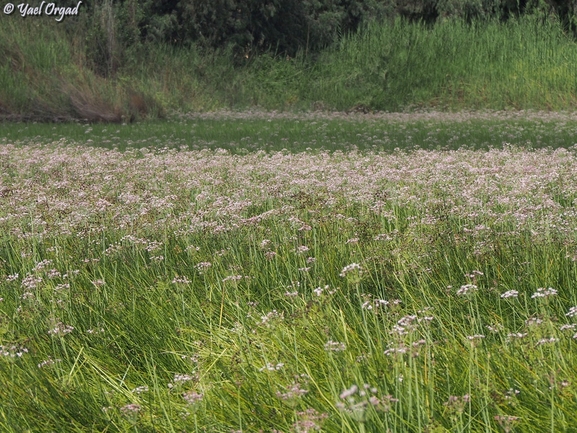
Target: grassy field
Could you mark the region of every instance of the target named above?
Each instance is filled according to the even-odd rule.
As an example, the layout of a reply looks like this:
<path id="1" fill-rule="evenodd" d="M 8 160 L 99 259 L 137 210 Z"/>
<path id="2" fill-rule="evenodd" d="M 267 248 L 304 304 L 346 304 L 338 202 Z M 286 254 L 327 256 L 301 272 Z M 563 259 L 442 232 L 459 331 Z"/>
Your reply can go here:
<path id="1" fill-rule="evenodd" d="M 572 432 L 577 424 L 577 212 L 577 163 L 574 114 L 534 113 L 386 114 L 366 116 L 235 113 L 183 116 L 159 124 L 91 125 L 5 124 L 0 139 L 0 417 L 0 430 L 8 432 L 196 432 Z"/>
<path id="2" fill-rule="evenodd" d="M 526 111 L 445 113 L 441 112 L 354 114 L 319 112 L 312 113 L 221 111 L 217 112 L 180 115 L 164 120 L 124 124 L 87 123 L 83 122 L 55 124 L 45 123 L 3 123 L 0 143 L 45 144 L 59 141 L 119 150 L 145 147 L 196 150 L 221 148 L 237 155 L 260 150 L 268 152 L 284 150 L 295 152 L 310 150 L 340 151 L 359 150 L 393 151 L 397 148 L 405 150 L 425 149 L 432 150 L 456 150 L 464 147 L 477 150 L 500 148 L 507 142 L 526 148 L 569 148 L 577 144 L 577 117 L 572 113 Z"/>

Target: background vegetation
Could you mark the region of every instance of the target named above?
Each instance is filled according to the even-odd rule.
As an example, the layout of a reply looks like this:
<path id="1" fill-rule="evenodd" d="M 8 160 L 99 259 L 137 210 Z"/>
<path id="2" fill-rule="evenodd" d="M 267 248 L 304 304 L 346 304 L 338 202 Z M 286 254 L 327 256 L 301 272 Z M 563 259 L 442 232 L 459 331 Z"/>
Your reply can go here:
<path id="1" fill-rule="evenodd" d="M 468 108 L 519 109 L 523 108 L 574 109 L 577 78 L 573 66 L 577 59 L 574 37 L 574 7 L 571 2 L 473 0 L 463 1 L 297 1 L 241 2 L 232 0 L 215 2 L 126 1 L 89 1 L 81 4 L 79 17 L 68 17 L 59 23 L 52 17 L 3 16 L 0 25 L 0 113 L 4 119 L 122 121 L 163 116 L 173 111 L 206 111 L 215 109 L 256 107 L 281 110 L 410 110 L 418 107 L 448 110 Z"/>

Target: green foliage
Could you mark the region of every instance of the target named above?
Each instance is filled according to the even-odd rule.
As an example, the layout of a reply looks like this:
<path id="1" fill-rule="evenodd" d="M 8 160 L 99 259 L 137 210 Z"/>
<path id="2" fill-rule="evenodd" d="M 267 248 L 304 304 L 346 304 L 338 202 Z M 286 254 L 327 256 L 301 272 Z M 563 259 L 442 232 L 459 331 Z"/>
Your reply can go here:
<path id="1" fill-rule="evenodd" d="M 91 1 L 86 2 L 87 13 L 71 31 L 86 32 L 88 56 L 104 64 L 103 68 L 109 71 L 114 68 L 109 65 L 118 54 L 110 47 L 116 43 L 124 49 L 147 42 L 162 42 L 178 46 L 194 44 L 212 48 L 224 48 L 230 45 L 239 56 L 273 50 L 279 53 L 293 55 L 300 49 L 316 51 L 336 41 L 341 35 L 356 31 L 362 25 L 373 20 L 381 21 L 394 15 L 394 0 L 269 0 L 264 2 L 259 0 L 220 0 L 212 2 L 197 0 L 161 2 L 156 0 L 148 0 L 141 2 L 126 0 L 119 2 L 105 0 L 101 2 Z"/>
<path id="2" fill-rule="evenodd" d="M 431 27 L 398 21 L 391 25 L 372 25 L 364 31 L 343 40 L 338 47 L 325 51 L 315 66 L 319 78 L 318 85 L 313 87 L 312 96 L 317 92 L 317 98 L 341 109 L 361 104 L 370 109 L 385 110 L 398 110 L 408 105 L 483 108 L 490 99 L 493 108 L 531 108 L 544 107 L 553 108 L 570 105 L 574 101 L 576 76 L 567 59 L 574 56 L 576 44 L 564 35 L 558 23 L 542 20 L 538 17 L 527 17 L 502 24 L 495 21 L 468 25 L 461 21 L 448 20 Z"/>
<path id="3" fill-rule="evenodd" d="M 418 108 L 455 109 L 471 108 L 510 109 L 574 109 L 577 99 L 577 73 L 572 65 L 577 63 L 575 43 L 563 30 L 562 23 L 554 17 L 535 14 L 502 22 L 477 20 L 469 24 L 463 19 L 445 19 L 432 26 L 400 19 L 370 23 L 317 53 L 301 49 L 293 57 L 267 52 L 253 56 L 251 51 L 239 53 L 232 44 L 220 50 L 196 45 L 175 46 L 164 42 L 140 41 L 131 45 L 122 41 L 141 38 L 137 26 L 121 26 L 116 19 L 126 5 L 103 2 L 99 7 L 100 18 L 87 26 L 89 38 L 68 34 L 68 29 L 50 20 L 3 20 L 0 24 L 0 83 L 0 111 L 8 118 L 47 119 L 84 118 L 94 121 L 140 119 L 164 114 L 171 110 L 206 111 L 221 108 L 261 107 L 266 109 L 394 111 Z M 107 17 L 113 18 L 108 31 L 103 26 L 110 22 Z"/>
<path id="4" fill-rule="evenodd" d="M 246 54 L 268 50 L 293 55 L 300 49 L 315 51 L 336 41 L 339 35 L 355 31 L 360 24 L 372 19 L 382 19 L 392 13 L 392 4 L 389 0 L 384 2 L 355 0 L 273 0 L 265 2 L 254 0 L 249 1 L 225 0 L 210 3 L 198 0 L 180 3 L 176 11 L 179 22 L 179 40 L 199 42 L 203 45 L 213 47 L 221 47 L 232 44 L 239 53 Z"/>
<path id="5" fill-rule="evenodd" d="M 195 44 L 203 48 L 220 49 L 231 47 L 237 64 L 244 58 L 265 52 L 294 56 L 300 51 L 310 54 L 330 46 L 372 22 L 382 23 L 401 17 L 411 22 L 424 22 L 430 25 L 448 19 L 464 20 L 468 24 L 494 20 L 508 21 L 513 18 L 532 15 L 559 20 L 565 31 L 575 31 L 575 3 L 569 2 L 536 0 L 327 0 L 222 0 L 207 2 L 202 0 L 170 1 L 147 0 L 142 2 L 134 0 L 112 1 L 85 1 L 82 16 L 68 19 L 65 26 L 70 36 L 82 39 L 87 59 L 95 72 L 102 76 L 114 76 L 119 67 L 125 63 L 133 52 L 142 48 L 142 44 L 163 43 L 175 46 L 189 46 Z"/>
<path id="6" fill-rule="evenodd" d="M 121 62 L 122 51 L 124 47 L 123 41 L 119 39 L 119 26 L 114 5 L 111 0 L 107 0 L 95 8 L 89 19 L 85 17 L 84 21 L 88 22 L 88 28 L 86 32 L 86 56 L 90 64 L 91 69 L 101 76 L 113 76 L 116 72 Z"/>
<path id="7" fill-rule="evenodd" d="M 204 47 L 217 48 L 232 46 L 236 54 L 240 57 L 268 51 L 293 56 L 300 50 L 315 52 L 336 42 L 343 36 L 356 32 L 359 28 L 373 21 L 381 23 L 396 17 L 403 17 L 413 22 L 424 22 L 431 24 L 448 18 L 464 20 L 468 23 L 499 19 L 505 21 L 513 17 L 528 15 L 555 16 L 562 22 L 566 30 L 572 29 L 576 6 L 572 3 L 540 0 L 385 0 L 266 0 L 220 0 L 213 2 L 198 0 L 161 2 L 154 0 L 139 2 L 132 0 L 117 2 L 106 0 L 101 2 L 87 2 L 87 12 L 72 30 L 86 32 L 88 53 L 105 71 L 112 72 L 122 56 L 118 51 L 146 42 L 162 42 L 174 45 L 198 44 Z"/>

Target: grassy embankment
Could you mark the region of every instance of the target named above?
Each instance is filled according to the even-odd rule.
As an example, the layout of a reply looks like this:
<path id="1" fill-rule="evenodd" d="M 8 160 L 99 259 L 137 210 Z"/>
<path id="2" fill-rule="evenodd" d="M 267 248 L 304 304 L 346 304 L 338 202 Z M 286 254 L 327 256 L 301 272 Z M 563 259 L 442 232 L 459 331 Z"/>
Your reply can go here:
<path id="1" fill-rule="evenodd" d="M 546 23 L 530 18 L 506 24 L 479 24 L 472 27 L 454 21 L 442 22 L 431 28 L 399 22 L 368 28 L 343 40 L 314 59 L 300 54 L 291 60 L 263 54 L 236 68 L 227 52 L 203 53 L 196 48 L 180 49 L 148 44 L 140 50 L 126 50 L 122 64 L 115 77 L 106 79 L 96 76 L 87 66 L 81 34 L 65 37 L 63 26 L 50 20 L 22 20 L 13 15 L 0 21 L 0 111 L 6 116 L 45 119 L 74 117 L 115 120 L 158 116 L 174 110 L 186 111 L 204 111 L 223 108 L 261 107 L 266 109 L 387 110 L 391 111 L 423 107 L 452 110 L 465 108 L 516 109 L 574 109 L 576 100 L 577 52 L 575 43 L 566 37 L 555 23 Z"/>

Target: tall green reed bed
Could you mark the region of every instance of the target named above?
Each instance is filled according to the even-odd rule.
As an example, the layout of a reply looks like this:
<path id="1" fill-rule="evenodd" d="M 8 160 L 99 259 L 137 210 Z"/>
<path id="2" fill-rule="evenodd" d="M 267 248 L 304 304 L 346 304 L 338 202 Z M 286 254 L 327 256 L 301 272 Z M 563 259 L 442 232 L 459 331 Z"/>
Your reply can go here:
<path id="1" fill-rule="evenodd" d="M 575 105 L 575 72 L 571 65 L 576 52 L 575 43 L 562 32 L 559 24 L 534 17 L 529 17 L 506 23 L 476 23 L 469 25 L 459 21 L 448 20 L 429 27 L 399 21 L 386 25 L 372 25 L 359 33 L 343 39 L 337 48 L 325 51 L 313 69 L 316 73 L 316 85 L 309 90 L 309 98 L 316 98 L 340 109 L 345 109 L 356 104 L 366 108 L 394 110 L 410 106 L 465 108 L 521 109 L 532 108 L 565 109 Z"/>
<path id="2" fill-rule="evenodd" d="M 355 151 L 256 152 L 236 155 L 224 150 L 181 150 L 150 147 L 121 151 L 56 142 L 50 144 L 0 145 L 0 366 L 0 430 L 10 432 L 30 431 L 385 432 L 454 432 L 571 431 L 577 423 L 577 267 L 577 215 L 575 211 L 577 162 L 576 148 L 529 150 L 510 145 L 486 151 L 463 150 Z"/>

